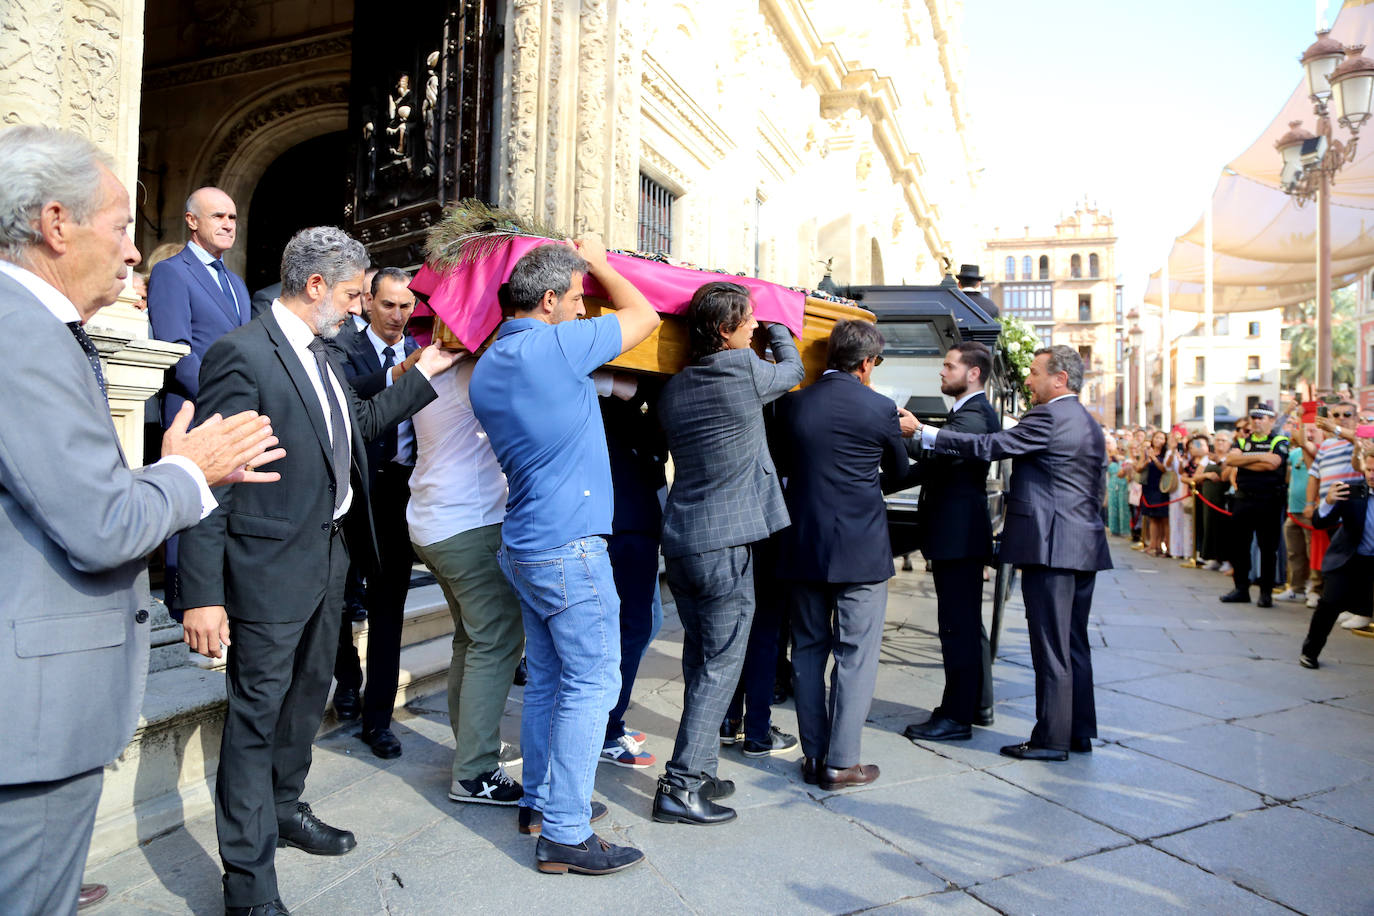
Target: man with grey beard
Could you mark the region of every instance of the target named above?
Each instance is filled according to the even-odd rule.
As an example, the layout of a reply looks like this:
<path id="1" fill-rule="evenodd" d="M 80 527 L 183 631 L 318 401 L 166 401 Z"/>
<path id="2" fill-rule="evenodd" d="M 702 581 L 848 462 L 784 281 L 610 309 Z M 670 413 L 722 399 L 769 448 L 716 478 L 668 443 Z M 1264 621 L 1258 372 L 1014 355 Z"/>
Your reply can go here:
<path id="1" fill-rule="evenodd" d="M 279 462 L 280 482 L 228 488 L 215 511 L 182 537 L 182 573 L 185 639 L 193 650 L 213 658 L 229 645 L 226 676 L 228 704 L 216 785 L 216 814 L 227 914 L 266 916 L 283 913 L 274 866 L 275 848 L 290 845 L 317 855 L 343 855 L 357 844 L 352 833 L 323 824 L 300 799 L 331 678 L 350 554 L 370 574 L 378 560 L 370 507 L 365 443 L 436 398 L 428 378 L 451 367 L 456 354 L 431 346 L 390 386 L 366 402 L 358 398 L 326 343 L 348 318 L 348 304 L 361 298 L 368 257 L 362 245 L 337 228 L 302 229 L 288 243 L 282 256 L 282 296 L 250 323 L 221 337 L 206 353 L 201 369 L 198 413 L 269 409 L 286 456 Z"/>

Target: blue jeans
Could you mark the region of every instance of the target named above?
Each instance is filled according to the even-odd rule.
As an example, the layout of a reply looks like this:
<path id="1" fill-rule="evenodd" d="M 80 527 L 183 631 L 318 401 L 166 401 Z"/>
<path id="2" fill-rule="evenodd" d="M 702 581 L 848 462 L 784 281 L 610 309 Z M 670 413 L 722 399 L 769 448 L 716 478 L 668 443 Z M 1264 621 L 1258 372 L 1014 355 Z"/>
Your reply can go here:
<path id="1" fill-rule="evenodd" d="M 624 716 L 630 702 L 632 689 L 642 658 L 661 626 L 663 617 L 658 574 L 659 545 L 657 537 L 639 532 L 626 532 L 611 535 L 608 544 L 618 593 L 620 597 L 621 665 L 621 686 L 618 700 L 610 711 L 605 737 L 605 746 L 613 746 L 626 732 Z"/>
<path id="2" fill-rule="evenodd" d="M 526 637 L 527 679 L 521 728 L 525 805 L 543 812 L 542 835 L 554 842 L 575 846 L 590 837 L 590 804 L 607 713 L 620 688 L 619 603 L 605 541 L 600 537 L 588 537 L 551 549 L 515 552 L 503 546 L 498 559 L 521 605 Z"/>

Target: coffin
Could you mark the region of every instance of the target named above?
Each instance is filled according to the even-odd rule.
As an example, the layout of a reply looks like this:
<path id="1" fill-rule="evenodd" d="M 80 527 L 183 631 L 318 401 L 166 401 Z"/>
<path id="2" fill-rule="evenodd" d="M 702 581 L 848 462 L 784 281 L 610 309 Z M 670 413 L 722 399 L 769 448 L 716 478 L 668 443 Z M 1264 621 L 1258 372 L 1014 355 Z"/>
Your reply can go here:
<path id="1" fill-rule="evenodd" d="M 660 325 L 649 338 L 608 365 L 613 368 L 632 372 L 665 375 L 675 374 L 688 363 L 688 333 L 683 316 L 664 314 Z M 825 371 L 828 340 L 831 329 L 838 319 L 860 319 L 870 322 L 876 321 L 873 313 L 860 307 L 811 297 L 805 299 L 803 335 L 798 346 L 806 371 L 800 387 L 808 385 Z M 444 346 L 461 347 L 456 335 L 436 315 L 433 338 Z M 584 300 L 589 318 L 613 310 L 605 300 L 588 296 Z M 762 352 L 764 336 L 756 334 L 754 346 Z"/>

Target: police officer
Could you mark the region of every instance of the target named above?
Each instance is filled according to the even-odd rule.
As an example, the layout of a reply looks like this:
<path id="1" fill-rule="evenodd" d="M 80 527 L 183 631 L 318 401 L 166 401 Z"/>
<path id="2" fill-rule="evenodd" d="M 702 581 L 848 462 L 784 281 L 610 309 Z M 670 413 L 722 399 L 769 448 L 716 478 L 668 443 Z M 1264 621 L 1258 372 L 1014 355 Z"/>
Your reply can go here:
<path id="1" fill-rule="evenodd" d="M 1272 590 L 1275 583 L 1276 567 L 1284 514 L 1285 474 L 1290 442 L 1287 436 L 1273 434 L 1275 413 L 1270 404 L 1262 403 L 1249 411 L 1251 432 L 1236 439 L 1225 459 L 1226 466 L 1236 469 L 1236 495 L 1232 501 L 1233 518 L 1229 535 L 1234 589 L 1219 599 L 1224 603 L 1250 603 L 1249 587 L 1252 538 L 1257 541 L 1260 555 L 1259 596 L 1257 607 L 1272 607 Z"/>

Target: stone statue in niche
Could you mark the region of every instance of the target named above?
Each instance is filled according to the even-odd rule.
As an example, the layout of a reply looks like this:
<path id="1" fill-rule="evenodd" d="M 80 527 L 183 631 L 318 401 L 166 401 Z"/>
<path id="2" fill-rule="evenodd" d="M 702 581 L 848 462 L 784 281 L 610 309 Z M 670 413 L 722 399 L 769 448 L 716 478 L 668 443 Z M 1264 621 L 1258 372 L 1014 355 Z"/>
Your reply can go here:
<path id="1" fill-rule="evenodd" d="M 381 170 L 383 174 L 400 173 L 399 178 L 414 172 L 412 113 L 414 112 L 414 97 L 410 84 L 410 74 L 402 73 L 398 78 L 393 93 L 388 94 L 389 121 L 385 131 L 385 152 L 387 161 Z"/>
<path id="2" fill-rule="evenodd" d="M 430 53 L 426 59 L 427 74 L 421 110 L 421 118 L 424 129 L 424 139 L 425 163 L 420 172 L 423 177 L 433 176 L 439 161 L 437 112 L 440 84 L 438 70 L 441 55 L 437 50 Z"/>
<path id="3" fill-rule="evenodd" d="M 362 130 L 362 146 L 364 161 L 362 193 L 364 197 L 373 197 L 377 190 L 378 148 L 378 140 L 376 126 L 371 119 L 364 123 Z"/>

